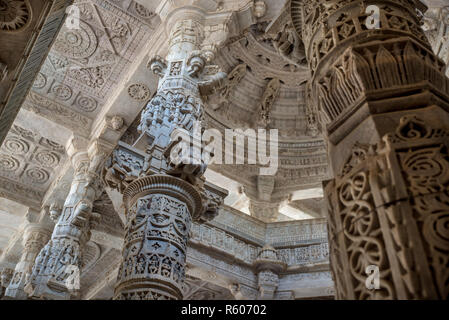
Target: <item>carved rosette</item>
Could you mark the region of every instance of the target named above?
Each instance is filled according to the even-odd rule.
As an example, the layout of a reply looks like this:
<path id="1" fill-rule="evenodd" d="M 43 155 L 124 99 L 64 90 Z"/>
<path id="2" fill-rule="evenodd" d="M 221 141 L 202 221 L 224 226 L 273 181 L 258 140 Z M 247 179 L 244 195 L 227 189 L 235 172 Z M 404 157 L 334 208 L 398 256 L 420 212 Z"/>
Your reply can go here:
<path id="1" fill-rule="evenodd" d="M 158 175 L 155 175 L 139 179 L 130 184 L 124 193 L 124 201 L 126 208 L 127 220 L 125 240 L 123 254 L 123 262 L 119 271 L 115 295 L 116 300 L 147 300 L 170 299 L 182 299 L 182 288 L 185 277 L 185 266 L 187 243 L 193 219 L 198 219 L 203 210 L 201 194 L 196 188 L 184 181 L 174 177 Z"/>
<path id="2" fill-rule="evenodd" d="M 421 120 L 410 116 L 402 118 L 396 131 L 385 136 L 382 142 L 375 146 L 363 145 L 356 145 L 353 154 L 346 164 L 340 175 L 326 185 L 325 192 L 327 196 L 329 211 L 329 238 L 332 274 L 336 283 L 337 299 L 449 299 L 449 231 L 448 227 L 449 215 L 449 132 L 441 129 L 434 129 Z M 365 271 L 370 264 L 379 267 L 380 285 L 379 290 L 369 290 L 366 285 L 367 275 Z"/>

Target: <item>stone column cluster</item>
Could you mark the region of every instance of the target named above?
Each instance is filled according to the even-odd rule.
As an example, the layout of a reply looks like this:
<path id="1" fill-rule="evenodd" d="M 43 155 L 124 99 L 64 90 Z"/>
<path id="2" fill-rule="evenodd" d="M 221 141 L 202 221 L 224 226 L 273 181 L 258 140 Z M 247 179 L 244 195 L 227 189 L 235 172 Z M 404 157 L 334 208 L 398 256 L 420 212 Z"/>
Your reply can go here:
<path id="1" fill-rule="evenodd" d="M 205 13 L 197 8 L 184 7 L 169 10 L 164 20 L 169 32 L 169 54 L 164 58 L 158 56 L 151 59 L 149 63 L 151 70 L 161 78 L 157 93 L 143 111 L 138 129 L 141 135 L 134 144 L 133 148 L 120 146 L 110 161 L 104 176 L 106 183 L 122 192 L 127 218 L 123 255 L 123 262 L 119 271 L 114 299 L 127 300 L 182 299 L 185 276 L 187 243 L 192 222 L 214 218 L 225 195 L 212 187 L 206 188 L 202 176 L 206 169 L 206 164 L 201 155 L 203 148 L 201 141 L 203 122 L 203 96 L 211 93 L 226 79 L 226 75 L 209 63 L 215 47 L 205 40 Z"/>
<path id="2" fill-rule="evenodd" d="M 303 39 L 312 76 L 308 86 L 308 102 L 319 116 L 320 122 L 328 142 L 330 163 L 335 178 L 324 184 L 328 207 L 330 259 L 338 299 L 447 299 L 449 295 L 449 236 L 449 81 L 445 76 L 445 65 L 434 53 L 421 27 L 421 13 L 427 9 L 419 0 L 395 1 L 293 0 L 291 4 L 292 17 L 298 33 Z M 366 284 L 370 272 L 380 280 L 380 286 Z"/>

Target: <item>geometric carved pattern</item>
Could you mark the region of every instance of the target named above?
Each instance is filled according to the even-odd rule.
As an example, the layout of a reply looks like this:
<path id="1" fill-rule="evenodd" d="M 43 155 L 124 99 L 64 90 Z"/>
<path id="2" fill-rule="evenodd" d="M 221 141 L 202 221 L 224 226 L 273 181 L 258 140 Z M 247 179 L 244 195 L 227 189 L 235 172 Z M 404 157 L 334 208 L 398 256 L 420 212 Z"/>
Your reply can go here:
<path id="1" fill-rule="evenodd" d="M 0 176 L 10 179 L 39 190 L 45 191 L 48 186 L 51 177 L 54 171 L 64 159 L 65 156 L 64 147 L 33 132 L 27 130 L 14 124 L 0 149 Z"/>
<path id="2" fill-rule="evenodd" d="M 144 84 L 139 83 L 137 84 L 132 84 L 132 85 L 128 87 L 128 93 L 130 97 L 136 100 L 140 101 L 144 101 L 149 99 L 150 97 L 150 91 L 148 87 Z"/>
<path id="3" fill-rule="evenodd" d="M 26 108 L 53 121 L 55 121 L 76 132 L 81 132 L 90 127 L 90 123 L 104 105 L 120 81 L 121 77 L 135 60 L 139 51 L 151 36 L 151 22 L 154 15 L 139 6 L 134 2 L 128 3 L 129 8 L 118 8 L 122 4 L 99 0 L 87 1 L 77 1 L 76 4 L 80 10 L 79 28 L 73 29 L 63 26 L 39 74 L 34 83 L 33 88 L 25 103 Z"/>

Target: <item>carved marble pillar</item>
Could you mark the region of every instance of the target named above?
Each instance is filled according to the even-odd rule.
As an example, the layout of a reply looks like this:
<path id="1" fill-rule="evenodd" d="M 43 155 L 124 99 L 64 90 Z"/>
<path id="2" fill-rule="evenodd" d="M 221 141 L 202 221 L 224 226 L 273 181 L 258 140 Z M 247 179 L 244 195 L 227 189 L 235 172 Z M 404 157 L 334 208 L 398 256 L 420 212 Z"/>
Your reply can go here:
<path id="1" fill-rule="evenodd" d="M 258 298 L 262 300 L 273 300 L 279 283 L 279 274 L 286 269 L 287 265 L 279 259 L 278 255 L 276 251 L 273 247 L 269 245 L 265 245 L 262 249 L 254 263 L 257 272 L 258 278 L 259 296 Z"/>
<path id="2" fill-rule="evenodd" d="M 302 35 L 312 76 L 308 86 L 309 104 L 314 107 L 328 140 L 330 162 L 335 178 L 324 185 L 328 208 L 328 222 L 331 266 L 338 299 L 447 299 L 449 295 L 449 149 L 449 81 L 445 76 L 445 64 L 435 56 L 420 24 L 425 6 L 418 0 L 397 1 L 379 0 L 367 1 L 351 0 L 292 0 L 291 6 L 292 17 L 298 33 Z M 380 288 L 370 289 L 368 266 L 379 271 Z"/>
<path id="3" fill-rule="evenodd" d="M 23 246 L 24 250 L 20 259 L 16 266 L 10 283 L 6 289 L 5 296 L 10 299 L 18 299 L 22 300 L 28 298 L 28 294 L 24 290 L 24 288 L 29 279 L 35 260 L 40 251 L 48 241 L 51 235 L 49 228 L 42 224 L 36 223 L 30 223 L 25 228 L 23 234 Z"/>
<path id="4" fill-rule="evenodd" d="M 161 78 L 156 96 L 151 100 L 143 111 L 139 128 L 141 135 L 132 147 L 120 147 L 115 152 L 104 175 L 106 183 L 122 192 L 127 217 L 126 232 L 123 253 L 123 262 L 119 272 L 115 295 L 115 299 L 137 299 L 142 300 L 165 299 L 182 299 L 182 288 L 185 278 L 186 248 L 192 221 L 210 220 L 215 216 L 225 194 L 205 185 L 203 175 L 207 165 L 202 158 L 203 146 L 201 141 L 203 114 L 203 104 L 202 97 L 213 92 L 226 79 L 226 75 L 218 70 L 217 66 L 209 65 L 215 46 L 210 42 L 205 42 L 205 13 L 198 8 L 185 7 L 162 13 L 169 35 L 169 51 L 166 58 L 156 57 L 150 60 L 149 67 Z"/>
<path id="5" fill-rule="evenodd" d="M 14 271 L 15 270 L 5 267 L 3 267 L 0 272 L 0 299 L 2 299 L 4 297 L 7 286 L 8 287 L 13 275 Z"/>
<path id="6" fill-rule="evenodd" d="M 98 172 L 108 154 L 107 149 L 96 140 L 87 147 L 87 141 L 81 138 L 73 138 L 66 150 L 71 158 L 74 171 L 74 175 L 70 190 L 62 209 L 52 206 L 49 213 L 56 224 L 50 240 L 40 252 L 35 261 L 29 283 L 25 289 L 31 298 L 56 299 L 69 299 L 77 294 L 79 287 L 79 277 L 84 246 L 90 237 L 90 230 L 93 224 L 99 221 L 98 214 L 92 212 L 93 202 L 101 194 L 101 179 Z"/>
<path id="7" fill-rule="evenodd" d="M 0 82 L 6 79 L 6 78 L 8 74 L 8 68 L 6 64 L 0 61 Z"/>

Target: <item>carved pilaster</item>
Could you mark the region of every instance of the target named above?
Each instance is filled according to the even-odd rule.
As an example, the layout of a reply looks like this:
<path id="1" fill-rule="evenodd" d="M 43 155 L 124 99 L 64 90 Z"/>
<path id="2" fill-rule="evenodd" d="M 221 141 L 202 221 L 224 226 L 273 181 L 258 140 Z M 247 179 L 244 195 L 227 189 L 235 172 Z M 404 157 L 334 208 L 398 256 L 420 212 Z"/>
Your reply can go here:
<path id="1" fill-rule="evenodd" d="M 355 148 L 342 173 L 326 185 L 329 210 L 329 237 L 332 269 L 337 286 L 337 297 L 341 299 L 445 299 L 449 297 L 448 274 L 449 258 L 449 231 L 447 223 L 449 216 L 449 131 L 431 127 L 421 120 L 414 117 L 404 117 L 397 128 L 376 145 L 359 145 Z M 365 282 L 367 277 L 365 268 L 371 264 L 379 268 L 380 289 L 375 290 L 368 289 Z"/>

